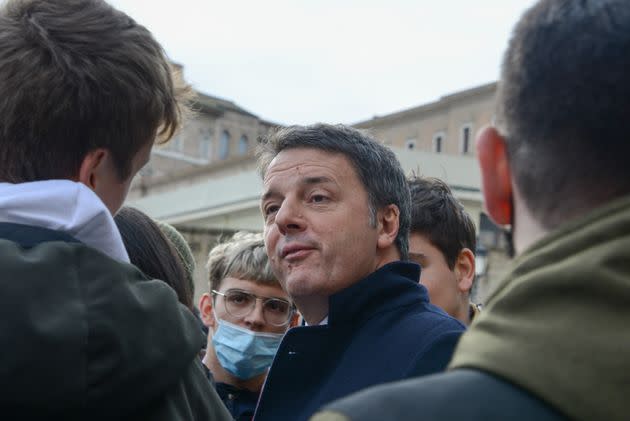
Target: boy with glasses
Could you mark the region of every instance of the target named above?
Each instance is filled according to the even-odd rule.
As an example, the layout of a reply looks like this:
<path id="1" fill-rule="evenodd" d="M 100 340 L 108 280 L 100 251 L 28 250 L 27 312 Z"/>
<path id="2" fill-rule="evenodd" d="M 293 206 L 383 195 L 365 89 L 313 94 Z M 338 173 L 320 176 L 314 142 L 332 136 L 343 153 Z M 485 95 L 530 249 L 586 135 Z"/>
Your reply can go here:
<path id="1" fill-rule="evenodd" d="M 207 265 L 211 293 L 202 294 L 199 308 L 203 322 L 209 328 L 207 350 L 203 361 L 214 377 L 218 393 L 236 420 L 251 420 L 267 373 L 282 338 L 288 328 L 295 325 L 296 315 L 295 307 L 283 290 L 269 267 L 262 236 L 258 234 L 237 233 L 231 239 L 216 246 L 211 250 Z"/>

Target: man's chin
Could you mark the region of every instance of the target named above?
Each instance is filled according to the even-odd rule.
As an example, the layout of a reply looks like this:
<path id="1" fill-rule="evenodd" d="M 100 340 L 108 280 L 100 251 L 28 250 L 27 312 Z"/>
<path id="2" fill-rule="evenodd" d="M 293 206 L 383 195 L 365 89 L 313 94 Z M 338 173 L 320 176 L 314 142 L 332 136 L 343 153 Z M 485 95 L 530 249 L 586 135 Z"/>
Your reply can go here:
<path id="1" fill-rule="evenodd" d="M 302 276 L 289 276 L 286 280 L 284 284 L 285 289 L 288 294 L 293 298 L 297 298 L 306 296 L 310 296 L 314 295 L 316 287 L 313 283 L 311 278 L 306 277 Z"/>

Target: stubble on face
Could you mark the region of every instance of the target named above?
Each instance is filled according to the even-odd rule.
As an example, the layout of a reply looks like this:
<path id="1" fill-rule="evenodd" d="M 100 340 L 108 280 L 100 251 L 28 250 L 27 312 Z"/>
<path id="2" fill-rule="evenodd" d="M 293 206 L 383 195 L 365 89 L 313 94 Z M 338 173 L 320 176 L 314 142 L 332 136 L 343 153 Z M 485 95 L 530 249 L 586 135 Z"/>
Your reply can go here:
<path id="1" fill-rule="evenodd" d="M 265 217 L 265 243 L 273 269 L 285 289 L 298 302 L 300 296 L 319 295 L 326 297 L 354 283 L 371 272 L 376 248 L 376 229 L 370 225 L 367 194 L 352 165 L 343 155 L 309 148 L 283 150 L 270 164 L 264 179 L 265 192 L 260 206 Z"/>

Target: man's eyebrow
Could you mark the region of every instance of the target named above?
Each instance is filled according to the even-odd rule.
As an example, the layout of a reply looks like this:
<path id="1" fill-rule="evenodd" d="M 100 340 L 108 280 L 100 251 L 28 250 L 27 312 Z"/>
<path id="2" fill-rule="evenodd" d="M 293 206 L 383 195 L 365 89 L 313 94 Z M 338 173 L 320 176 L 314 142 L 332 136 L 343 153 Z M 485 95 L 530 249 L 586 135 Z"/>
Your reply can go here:
<path id="1" fill-rule="evenodd" d="M 277 197 L 281 195 L 276 191 L 274 190 L 268 190 L 261 195 L 260 201 L 262 202 L 273 197 Z"/>
<path id="2" fill-rule="evenodd" d="M 299 181 L 303 184 L 311 185 L 316 184 L 335 183 L 335 181 L 331 178 L 324 176 L 315 176 L 311 177 L 306 177 Z"/>
<path id="3" fill-rule="evenodd" d="M 327 184 L 336 184 L 335 180 L 329 177 L 325 176 L 313 176 L 309 177 L 305 177 L 299 180 L 299 183 L 304 185 Z M 282 196 L 280 193 L 272 189 L 271 189 L 261 194 L 261 202 L 274 197 L 278 197 Z"/>

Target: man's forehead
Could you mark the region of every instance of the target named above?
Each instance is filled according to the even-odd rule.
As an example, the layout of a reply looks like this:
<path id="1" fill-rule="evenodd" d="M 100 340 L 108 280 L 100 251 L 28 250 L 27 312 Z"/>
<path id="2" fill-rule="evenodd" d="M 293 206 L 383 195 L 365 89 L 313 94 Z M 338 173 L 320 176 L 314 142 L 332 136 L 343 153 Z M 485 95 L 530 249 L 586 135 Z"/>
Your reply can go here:
<path id="1" fill-rule="evenodd" d="M 339 179 L 346 176 L 354 170 L 347 159 L 343 154 L 325 151 L 312 148 L 295 148 L 282 151 L 270 162 L 264 177 L 263 183 L 267 185 L 275 179 L 281 177 L 308 184 L 335 182 Z"/>

